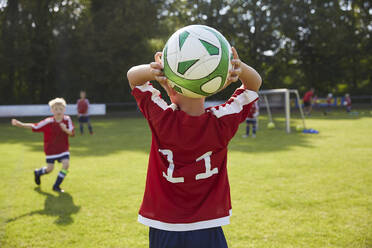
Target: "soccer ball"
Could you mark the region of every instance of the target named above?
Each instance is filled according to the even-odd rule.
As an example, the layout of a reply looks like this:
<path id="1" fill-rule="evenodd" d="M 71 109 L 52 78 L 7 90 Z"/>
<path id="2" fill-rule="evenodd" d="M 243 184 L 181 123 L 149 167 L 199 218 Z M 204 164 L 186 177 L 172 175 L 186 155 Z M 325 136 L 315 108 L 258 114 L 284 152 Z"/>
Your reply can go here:
<path id="1" fill-rule="evenodd" d="M 190 25 L 176 31 L 168 40 L 163 50 L 162 62 L 164 69 L 164 73 L 167 78 L 170 85 L 177 92 L 185 96 L 193 98 L 200 98 L 209 96 L 217 92 L 226 84 L 231 66 L 232 53 L 230 44 L 221 33 L 210 27 L 202 25 Z"/>
<path id="2" fill-rule="evenodd" d="M 273 122 L 269 122 L 267 125 L 268 128 L 270 129 L 274 129 L 275 128 L 275 124 Z"/>
<path id="3" fill-rule="evenodd" d="M 297 131 L 302 131 L 304 129 L 302 125 L 297 125 L 296 128 Z"/>

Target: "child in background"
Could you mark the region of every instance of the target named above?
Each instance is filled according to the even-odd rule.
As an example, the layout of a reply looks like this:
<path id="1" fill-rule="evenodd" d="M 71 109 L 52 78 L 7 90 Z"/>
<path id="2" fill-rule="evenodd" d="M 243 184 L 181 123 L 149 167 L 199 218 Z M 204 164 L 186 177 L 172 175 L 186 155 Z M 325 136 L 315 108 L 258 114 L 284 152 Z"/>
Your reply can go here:
<path id="1" fill-rule="evenodd" d="M 152 141 L 144 196 L 138 218 L 139 222 L 150 227 L 149 234 L 149 248 L 181 247 L 186 248 L 226 248 L 227 244 L 221 226 L 229 224 L 231 209 L 230 191 L 227 173 L 227 147 L 229 142 L 234 136 L 241 122 L 245 120 L 253 104 L 258 98 L 257 92 L 261 84 L 261 78 L 255 70 L 239 60 L 236 50 L 233 48 L 234 59 L 232 61 L 233 68 L 230 73 L 226 86 L 240 79 L 243 83 L 225 104 L 205 109 L 204 104 L 205 98 L 190 98 L 182 95 L 170 87 L 163 73 L 160 52 L 155 54 L 155 62 L 148 64 L 132 67 L 127 74 L 132 93 L 141 111 L 147 120 L 152 133 Z M 166 91 L 172 102 L 169 106 L 161 97 L 159 92 L 148 81 L 157 80 Z"/>
<path id="2" fill-rule="evenodd" d="M 89 101 L 86 97 L 86 92 L 84 91 L 80 91 L 80 98 L 77 102 L 78 119 L 80 128 L 80 133 L 83 134 L 84 132 L 84 128 L 83 124 L 86 123 L 87 123 L 90 135 L 91 134 L 93 134 L 93 130 L 91 125 L 88 112 L 89 110 Z"/>
<path id="3" fill-rule="evenodd" d="M 66 101 L 62 98 L 55 98 L 48 103 L 54 116 L 45 119 L 37 123 L 23 123 L 13 118 L 11 122 L 13 126 L 21 127 L 30 129 L 34 132 L 44 132 L 44 151 L 46 155 L 46 160 L 47 166 L 35 170 L 34 173 L 35 183 L 40 186 L 40 177 L 53 171 L 54 167 L 54 162 L 57 161 L 62 163 L 62 169 L 59 173 L 52 190 L 59 192 L 65 192 L 59 187 L 67 174 L 69 166 L 69 146 L 68 137 L 74 135 L 74 127 L 70 117 L 63 114 L 65 113 Z"/>
<path id="4" fill-rule="evenodd" d="M 248 116 L 246 119 L 246 132 L 243 136 L 243 138 L 245 138 L 249 137 L 250 130 L 250 126 L 252 126 L 252 138 L 254 138 L 256 137 L 257 121 L 259 114 L 259 108 L 258 101 L 256 101 L 252 106 L 251 110 L 249 111 Z"/>
<path id="5" fill-rule="evenodd" d="M 311 88 L 310 90 L 306 92 L 303 98 L 305 113 L 306 115 L 310 116 L 312 111 L 312 102 L 313 104 L 312 100 L 314 93 L 314 88 Z"/>
<path id="6" fill-rule="evenodd" d="M 346 106 L 346 110 L 349 114 L 351 112 L 351 108 L 352 104 L 351 99 L 349 94 L 347 94 L 349 93 L 345 94 L 344 106 Z"/>
<path id="7" fill-rule="evenodd" d="M 324 112 L 324 115 L 327 115 L 331 110 L 331 106 L 333 99 L 333 94 L 331 93 L 330 92 L 327 96 L 326 100 L 327 104 L 326 109 Z"/>

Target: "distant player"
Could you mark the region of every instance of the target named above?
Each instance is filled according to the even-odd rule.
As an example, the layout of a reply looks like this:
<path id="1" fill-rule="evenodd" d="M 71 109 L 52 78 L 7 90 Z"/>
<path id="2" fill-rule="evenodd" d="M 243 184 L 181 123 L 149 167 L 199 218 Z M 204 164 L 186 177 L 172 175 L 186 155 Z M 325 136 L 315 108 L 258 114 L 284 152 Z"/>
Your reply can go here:
<path id="1" fill-rule="evenodd" d="M 88 111 L 89 111 L 89 101 L 86 97 L 86 92 L 84 91 L 80 91 L 80 98 L 77 102 L 78 119 L 80 128 L 80 133 L 83 134 L 84 132 L 84 128 L 83 124 L 86 123 L 87 123 L 90 135 L 91 134 L 93 134 L 93 131 L 92 126 L 90 122 Z"/>
<path id="2" fill-rule="evenodd" d="M 344 105 L 346 108 L 346 110 L 349 114 L 351 111 L 352 104 L 351 99 L 349 94 L 345 94 Z"/>
<path id="3" fill-rule="evenodd" d="M 252 138 L 255 138 L 256 136 L 257 122 L 259 114 L 259 106 L 257 101 L 252 105 L 251 110 L 250 110 L 246 119 L 246 132 L 243 136 L 243 138 L 245 138 L 249 137 L 250 131 L 250 126 L 252 126 Z"/>
<path id="4" fill-rule="evenodd" d="M 40 186 L 40 177 L 53 171 L 55 161 L 62 163 L 62 169 L 59 173 L 52 190 L 59 192 L 64 192 L 60 187 L 61 184 L 68 172 L 69 164 L 69 146 L 68 137 L 74 135 L 74 127 L 70 117 L 66 115 L 64 115 L 66 103 L 63 98 L 57 98 L 50 101 L 49 105 L 54 116 L 45 119 L 37 123 L 23 123 L 13 118 L 11 122 L 13 126 L 14 126 L 32 129 L 33 132 L 42 132 L 44 135 L 44 151 L 46 155 L 46 160 L 47 166 L 34 170 L 35 183 Z"/>
<path id="5" fill-rule="evenodd" d="M 227 244 L 221 226 L 229 224 L 231 212 L 230 190 L 227 173 L 227 146 L 237 131 L 240 123 L 244 121 L 258 96 L 256 92 L 261 84 L 261 78 L 255 70 L 240 61 L 234 48 L 233 50 L 234 58 L 232 62 L 233 66 L 227 85 L 240 79 L 243 84 L 232 96 L 227 102 L 221 105 L 204 109 L 204 98 L 189 98 L 180 94 L 168 85 L 167 80 L 162 72 L 161 53 L 156 53 L 154 63 L 132 67 L 127 74 L 132 93 L 141 111 L 147 120 L 152 133 L 152 142 L 149 160 L 145 192 L 138 219 L 139 222 L 150 227 L 149 236 L 150 248 L 226 248 Z M 171 100 L 172 104 L 168 105 L 161 97 L 159 92 L 148 81 L 157 80 L 163 86 Z"/>
<path id="6" fill-rule="evenodd" d="M 312 107 L 312 100 L 314 93 L 314 88 L 311 88 L 310 90 L 306 92 L 303 98 L 305 112 L 308 116 L 311 115 Z"/>
<path id="7" fill-rule="evenodd" d="M 331 107 L 333 99 L 333 94 L 331 93 L 330 92 L 327 96 L 326 100 L 327 104 L 326 109 L 324 112 L 324 115 L 326 115 L 331 111 Z"/>
<path id="8" fill-rule="evenodd" d="M 314 92 L 314 88 L 311 88 L 310 90 L 306 92 L 303 99 L 304 103 L 305 113 L 307 115 L 311 115 L 311 112 L 313 108 L 312 104 Z"/>

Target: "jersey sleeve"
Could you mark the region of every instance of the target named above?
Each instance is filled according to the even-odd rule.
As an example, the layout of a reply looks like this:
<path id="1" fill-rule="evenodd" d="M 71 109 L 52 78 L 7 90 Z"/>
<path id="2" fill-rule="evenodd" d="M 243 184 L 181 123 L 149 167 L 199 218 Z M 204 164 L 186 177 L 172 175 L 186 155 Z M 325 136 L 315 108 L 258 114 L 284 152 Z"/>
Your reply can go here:
<path id="1" fill-rule="evenodd" d="M 47 118 L 37 123 L 34 123 L 32 127 L 32 131 L 35 132 L 44 132 L 49 123 L 51 123 L 51 118 Z"/>
<path id="2" fill-rule="evenodd" d="M 74 137 L 74 126 L 72 120 L 70 116 L 65 116 L 65 120 L 67 121 L 67 125 L 66 125 L 68 130 L 72 132 L 72 133 Z"/>
<path id="3" fill-rule="evenodd" d="M 135 87 L 132 91 L 132 95 L 133 95 L 141 112 L 147 120 L 155 124 L 163 117 L 166 111 L 174 111 L 178 106 L 174 104 L 168 105 L 161 97 L 160 91 L 159 91 L 152 86 L 151 83 L 148 82 L 140 86 Z"/>
<path id="4" fill-rule="evenodd" d="M 240 123 L 244 121 L 247 117 L 253 105 L 258 99 L 258 95 L 256 92 L 244 89 L 245 88 L 239 87 L 234 93 L 226 103 L 214 107 L 208 108 L 217 118 L 220 124 L 221 130 L 221 134 L 229 141 L 235 134 L 238 129 Z"/>

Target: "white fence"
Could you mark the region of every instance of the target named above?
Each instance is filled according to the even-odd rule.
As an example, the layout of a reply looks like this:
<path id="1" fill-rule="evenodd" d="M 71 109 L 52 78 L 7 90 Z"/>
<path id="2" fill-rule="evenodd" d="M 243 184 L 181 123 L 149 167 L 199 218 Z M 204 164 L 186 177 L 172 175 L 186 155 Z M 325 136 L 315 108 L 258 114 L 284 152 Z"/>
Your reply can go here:
<path id="1" fill-rule="evenodd" d="M 0 117 L 12 117 L 33 116 L 47 116 L 52 115 L 49 105 L 0 105 Z M 106 115 L 106 104 L 89 104 L 89 115 Z M 66 115 L 77 115 L 77 104 L 68 104 L 66 107 Z"/>

